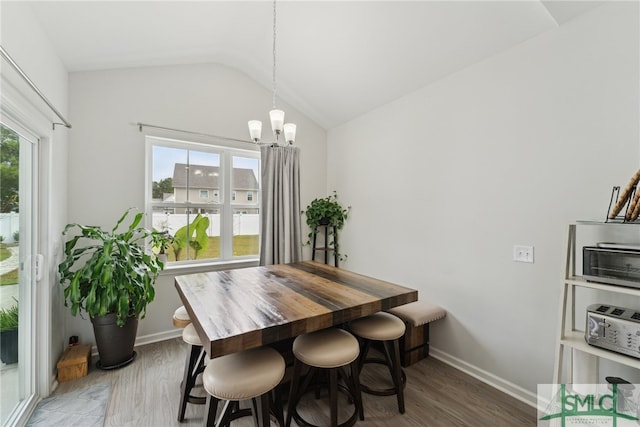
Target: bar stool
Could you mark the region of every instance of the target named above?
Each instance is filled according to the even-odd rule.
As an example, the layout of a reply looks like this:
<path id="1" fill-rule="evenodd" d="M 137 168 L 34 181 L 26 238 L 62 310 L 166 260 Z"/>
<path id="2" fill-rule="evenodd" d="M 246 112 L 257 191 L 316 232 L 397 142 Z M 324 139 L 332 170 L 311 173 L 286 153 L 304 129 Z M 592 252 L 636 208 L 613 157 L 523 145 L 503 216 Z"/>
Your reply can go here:
<path id="1" fill-rule="evenodd" d="M 184 306 L 180 306 L 179 308 L 175 310 L 172 319 L 174 326 L 178 328 L 185 328 L 191 321 L 189 314 Z"/>
<path id="2" fill-rule="evenodd" d="M 183 378 L 180 387 L 180 404 L 178 414 L 178 421 L 183 422 L 187 403 L 202 404 L 206 404 L 206 397 L 196 396 L 190 395 L 193 389 L 198 375 L 203 372 L 204 368 L 205 351 L 204 350 L 196 330 L 191 321 L 183 328 L 182 335 L 183 341 L 189 344 L 189 350 L 187 354 Z M 176 317 L 174 313 L 174 324 L 176 324 Z"/>
<path id="3" fill-rule="evenodd" d="M 338 390 L 342 392 L 355 404 L 355 411 L 348 420 L 339 425 L 339 427 L 346 427 L 354 425 L 358 416 L 363 419 L 362 401 L 357 377 L 359 346 L 357 339 L 351 334 L 343 329 L 331 328 L 298 336 L 293 342 L 293 352 L 295 357 L 289 397 L 287 416 L 285 426 L 290 427 L 292 418 L 301 426 L 315 426 L 302 418 L 296 408 L 302 396 L 306 391 L 313 377 L 321 370 L 327 370 L 329 377 L 330 418 L 332 427 L 338 426 L 337 399 Z M 309 366 L 309 372 L 301 387 L 300 382 L 303 366 Z M 346 387 L 338 383 L 339 376 L 345 381 Z M 347 375 L 345 368 L 348 364 L 352 375 Z"/>
<path id="4" fill-rule="evenodd" d="M 405 411 L 404 395 L 403 390 L 406 383 L 406 376 L 401 367 L 399 344 L 400 338 L 405 334 L 405 325 L 403 321 L 394 315 L 384 312 L 379 312 L 369 316 L 351 321 L 349 325 L 349 330 L 364 341 L 360 356 L 357 376 L 358 380 L 364 364 L 370 363 L 384 364 L 388 367 L 393 384 L 393 388 L 385 389 L 374 389 L 364 384 L 360 384 L 362 391 L 369 394 L 384 396 L 396 394 L 399 411 L 402 415 Z M 382 342 L 384 358 L 366 357 L 373 341 Z"/>
<path id="5" fill-rule="evenodd" d="M 232 420 L 249 414 L 238 409 L 240 401 L 251 399 L 254 418 L 257 427 L 268 427 L 270 420 L 270 392 L 281 382 L 285 372 L 285 362 L 282 356 L 275 350 L 269 347 L 262 347 L 223 356 L 209 360 L 203 374 L 203 385 L 209 396 L 206 412 L 207 416 L 206 427 L 229 425 Z M 217 407 L 221 400 L 226 402 L 220 417 L 216 423 Z M 282 417 L 280 413 L 277 417 L 280 424 Z"/>

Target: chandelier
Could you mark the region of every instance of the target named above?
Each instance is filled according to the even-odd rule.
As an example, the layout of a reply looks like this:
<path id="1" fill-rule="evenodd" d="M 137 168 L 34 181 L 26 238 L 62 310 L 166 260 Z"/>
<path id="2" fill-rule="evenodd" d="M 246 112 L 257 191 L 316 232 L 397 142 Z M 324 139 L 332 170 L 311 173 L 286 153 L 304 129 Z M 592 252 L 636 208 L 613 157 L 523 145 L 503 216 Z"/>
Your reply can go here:
<path id="1" fill-rule="evenodd" d="M 273 145 L 278 145 L 280 137 L 284 133 L 284 141 L 290 145 L 295 141 L 296 129 L 296 125 L 292 123 L 284 123 L 285 112 L 276 108 L 276 0 L 273 0 L 273 48 L 272 52 L 273 56 L 272 81 L 272 109 L 269 113 L 274 138 Z M 258 120 L 250 120 L 248 123 L 250 137 L 253 142 L 257 143 L 261 140 L 262 122 Z"/>

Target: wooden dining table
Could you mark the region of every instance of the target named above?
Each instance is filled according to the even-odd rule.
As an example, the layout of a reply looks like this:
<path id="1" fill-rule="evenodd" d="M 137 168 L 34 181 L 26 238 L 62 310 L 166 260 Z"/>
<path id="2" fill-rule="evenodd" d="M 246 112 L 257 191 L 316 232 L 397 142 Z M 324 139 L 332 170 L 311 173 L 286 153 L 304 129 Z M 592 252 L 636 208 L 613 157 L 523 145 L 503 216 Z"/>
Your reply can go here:
<path id="1" fill-rule="evenodd" d="M 303 334 L 346 323 L 351 320 L 415 301 L 419 298 L 417 290 L 313 261 L 263 266 L 183 275 L 175 277 L 175 286 L 209 357 L 213 358 L 278 342 Z"/>

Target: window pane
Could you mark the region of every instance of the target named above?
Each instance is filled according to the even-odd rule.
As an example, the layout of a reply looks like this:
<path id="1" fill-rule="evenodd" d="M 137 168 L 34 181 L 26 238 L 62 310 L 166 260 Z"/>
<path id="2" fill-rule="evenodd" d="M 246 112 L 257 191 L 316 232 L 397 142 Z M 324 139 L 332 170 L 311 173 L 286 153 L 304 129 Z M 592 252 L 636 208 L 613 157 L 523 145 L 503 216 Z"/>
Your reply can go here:
<path id="1" fill-rule="evenodd" d="M 233 223 L 233 256 L 238 256 L 259 255 L 259 201 L 257 196 L 259 187 L 258 175 L 259 167 L 259 160 L 256 158 L 250 158 L 238 156 L 232 156 L 232 163 L 233 168 L 231 180 L 232 190 L 236 194 L 231 204 L 238 207 L 234 208 Z"/>
<path id="2" fill-rule="evenodd" d="M 173 183 L 175 172 L 175 164 L 187 164 L 188 150 L 168 147 L 154 146 L 152 156 L 153 154 L 152 171 L 153 176 L 152 189 L 152 197 L 153 201 L 163 202 L 175 202 L 174 188 Z"/>
<path id="3" fill-rule="evenodd" d="M 210 203 L 215 201 L 208 197 L 214 191 L 220 191 L 220 155 L 216 153 L 159 146 L 153 146 L 153 172 L 152 195 L 153 201 L 180 203 L 190 202 L 195 203 Z"/>
<path id="4" fill-rule="evenodd" d="M 233 256 L 238 256 L 259 255 L 259 217 L 258 213 L 247 213 L 247 209 L 234 209 L 233 220 Z"/>
<path id="5" fill-rule="evenodd" d="M 235 193 L 235 198 L 233 204 L 237 205 L 240 204 L 244 205 L 249 204 L 255 205 L 255 213 L 257 213 L 258 205 L 258 197 L 252 197 L 256 194 L 259 187 L 258 180 L 258 172 L 259 160 L 255 158 L 250 158 L 233 156 L 233 168 L 231 180 L 231 185 L 232 189 Z"/>

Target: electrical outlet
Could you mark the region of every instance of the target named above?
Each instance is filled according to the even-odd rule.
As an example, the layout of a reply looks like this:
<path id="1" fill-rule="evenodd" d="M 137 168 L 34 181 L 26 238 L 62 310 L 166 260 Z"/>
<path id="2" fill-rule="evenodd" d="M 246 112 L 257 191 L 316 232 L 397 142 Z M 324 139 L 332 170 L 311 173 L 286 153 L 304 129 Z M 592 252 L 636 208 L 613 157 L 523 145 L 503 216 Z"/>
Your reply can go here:
<path id="1" fill-rule="evenodd" d="M 521 262 L 532 263 L 534 262 L 534 246 L 513 245 L 513 260 L 517 262 Z"/>

